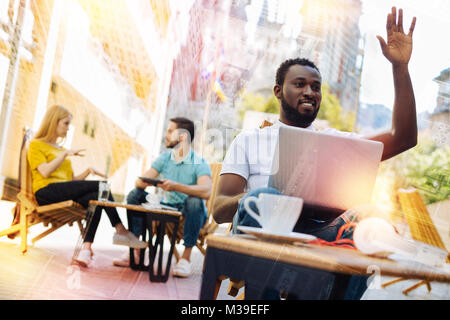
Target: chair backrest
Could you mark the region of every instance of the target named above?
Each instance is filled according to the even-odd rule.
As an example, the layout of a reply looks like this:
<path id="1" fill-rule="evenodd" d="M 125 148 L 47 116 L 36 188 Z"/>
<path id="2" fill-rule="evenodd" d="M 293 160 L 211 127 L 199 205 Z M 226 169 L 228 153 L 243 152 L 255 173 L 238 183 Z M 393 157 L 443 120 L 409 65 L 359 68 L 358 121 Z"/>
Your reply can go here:
<path id="1" fill-rule="evenodd" d="M 211 218 L 211 214 L 213 210 L 213 207 L 216 195 L 218 183 L 219 182 L 220 172 L 222 167 L 222 163 L 212 163 L 214 164 L 210 164 L 211 172 L 212 183 L 212 187 L 210 199 L 206 202 L 208 213 L 208 219 L 206 224 L 205 225 L 207 229 L 213 232 L 217 226 L 217 223 Z M 272 125 L 272 123 L 265 120 L 263 120 L 265 121 L 261 124 L 260 129 Z"/>
<path id="2" fill-rule="evenodd" d="M 220 175 L 220 172 L 222 167 L 222 163 L 213 163 L 211 164 L 210 165 L 211 171 L 212 185 L 212 189 L 210 199 L 208 200 L 206 206 L 207 204 L 208 216 L 209 216 L 212 211 L 215 198 Z M 261 125 L 260 128 L 261 129 L 267 126 L 271 126 L 273 124 L 272 123 L 265 120 L 264 121 Z"/>
<path id="3" fill-rule="evenodd" d="M 20 153 L 19 176 L 19 183 L 20 193 L 27 198 L 37 205 L 32 188 L 32 181 L 31 170 L 27 159 L 27 155 L 29 144 L 32 138 L 33 134 L 32 130 L 28 128 L 23 128 L 23 138 Z"/>
<path id="4" fill-rule="evenodd" d="M 262 128 L 267 127 L 272 125 L 274 124 L 266 120 L 264 120 L 260 127 L 260 129 L 264 129 Z"/>
<path id="5" fill-rule="evenodd" d="M 213 209 L 213 206 L 216 195 L 216 192 L 218 184 L 220 172 L 222 167 L 222 163 L 212 163 L 214 164 L 210 164 L 211 172 L 212 186 L 211 195 L 209 199 L 206 204 L 208 212 L 209 217 Z"/>
<path id="6" fill-rule="evenodd" d="M 441 238 L 433 221 L 432 220 L 423 200 L 417 189 L 413 188 L 408 189 L 399 189 L 397 193 L 399 198 L 400 203 L 410 229 L 411 235 L 413 239 L 444 249 L 446 248 Z"/>

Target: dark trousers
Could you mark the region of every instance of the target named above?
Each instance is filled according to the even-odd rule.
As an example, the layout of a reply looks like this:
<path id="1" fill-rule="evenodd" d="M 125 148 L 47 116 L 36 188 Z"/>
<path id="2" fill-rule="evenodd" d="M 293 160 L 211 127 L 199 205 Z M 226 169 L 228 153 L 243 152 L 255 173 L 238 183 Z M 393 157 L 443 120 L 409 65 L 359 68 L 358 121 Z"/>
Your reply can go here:
<path id="1" fill-rule="evenodd" d="M 182 203 L 178 204 L 167 204 L 178 209 L 185 218 L 183 230 L 184 247 L 191 247 L 195 246 L 199 237 L 200 230 L 207 220 L 207 213 L 202 199 L 190 196 Z M 135 234 L 138 237 L 144 232 L 144 216 L 132 210 L 127 210 L 128 224 L 129 230 Z M 139 205 L 146 202 L 146 196 L 149 194 L 144 190 L 139 188 L 135 188 L 127 195 L 127 204 Z"/>
<path id="2" fill-rule="evenodd" d="M 99 181 L 83 180 L 75 180 L 67 182 L 53 183 L 39 190 L 34 194 L 39 205 L 46 205 L 63 201 L 72 200 L 87 208 L 90 200 L 98 200 L 98 191 Z M 97 206 L 93 215 L 91 222 L 88 227 L 84 240 L 84 242 L 93 242 L 95 235 L 97 229 L 100 221 L 102 209 L 104 209 L 113 227 L 122 222 L 121 221 L 116 209 L 111 207 L 105 207 Z M 115 201 L 110 193 L 109 198 L 110 201 Z"/>

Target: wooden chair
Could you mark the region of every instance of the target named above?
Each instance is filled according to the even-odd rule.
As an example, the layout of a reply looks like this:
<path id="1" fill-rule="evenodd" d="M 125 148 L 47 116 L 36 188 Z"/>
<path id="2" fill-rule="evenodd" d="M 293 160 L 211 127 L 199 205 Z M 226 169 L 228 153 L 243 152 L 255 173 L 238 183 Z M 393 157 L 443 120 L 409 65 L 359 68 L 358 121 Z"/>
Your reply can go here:
<path id="1" fill-rule="evenodd" d="M 235 279 L 230 279 L 230 280 L 227 292 L 230 296 L 236 297 L 236 300 L 243 300 L 245 295 L 245 287 L 243 292 L 238 296 L 236 295 L 238 294 L 240 289 L 245 286 L 245 285 L 244 281 L 239 280 Z M 220 277 L 217 281 L 215 294 L 215 298 L 217 297 L 220 287 L 222 281 L 227 279 L 227 277 Z M 274 124 L 266 120 L 264 120 L 260 126 L 259 128 L 262 129 L 269 126 L 273 125 Z M 232 228 L 231 222 L 228 231 L 228 233 L 230 233 Z"/>
<path id="2" fill-rule="evenodd" d="M 205 240 L 208 235 L 213 233 L 218 229 L 218 224 L 214 220 L 211 214 L 213 210 L 213 206 L 216 194 L 217 187 L 220 173 L 222 167 L 222 163 L 215 163 L 210 165 L 211 170 L 212 186 L 211 196 L 210 197 L 206 204 L 208 213 L 207 219 L 204 225 L 200 231 L 199 238 L 197 241 L 196 247 L 201 251 L 204 256 L 206 253 L 206 245 Z M 178 245 L 183 238 L 183 227 L 184 217 L 181 217 L 179 229 L 177 235 L 176 242 Z M 172 235 L 172 225 L 166 227 L 166 232 L 169 237 L 173 236 Z M 176 248 L 174 248 L 174 254 L 177 261 L 181 258 Z"/>
<path id="3" fill-rule="evenodd" d="M 75 221 L 83 234 L 84 228 L 81 221 L 86 218 L 87 210 L 77 203 L 71 200 L 55 203 L 49 205 L 39 206 L 32 191 L 32 184 L 31 171 L 27 159 L 27 151 L 32 135 L 32 131 L 25 128 L 20 154 L 19 173 L 19 191 L 17 198 L 16 210 L 20 218 L 16 220 L 11 227 L 0 232 L 0 237 L 5 235 L 13 238 L 15 234 L 19 234 L 21 238 L 21 243 L 20 247 L 23 254 L 27 251 L 27 239 L 29 228 L 34 225 L 41 223 L 45 226 L 49 228 L 32 239 L 33 244 L 54 231 L 67 224 L 71 227 Z"/>
<path id="4" fill-rule="evenodd" d="M 417 189 L 413 188 L 408 189 L 399 189 L 397 193 L 398 197 L 403 213 L 405 216 L 410 229 L 411 235 L 413 239 L 419 241 L 447 250 L 439 234 L 421 197 Z M 405 295 L 422 285 L 426 285 L 429 292 L 431 291 L 431 286 L 429 282 L 424 280 L 402 291 Z M 402 278 L 398 278 L 382 284 L 383 288 L 393 284 L 408 279 Z M 447 258 L 447 263 L 450 263 L 449 258 Z"/>

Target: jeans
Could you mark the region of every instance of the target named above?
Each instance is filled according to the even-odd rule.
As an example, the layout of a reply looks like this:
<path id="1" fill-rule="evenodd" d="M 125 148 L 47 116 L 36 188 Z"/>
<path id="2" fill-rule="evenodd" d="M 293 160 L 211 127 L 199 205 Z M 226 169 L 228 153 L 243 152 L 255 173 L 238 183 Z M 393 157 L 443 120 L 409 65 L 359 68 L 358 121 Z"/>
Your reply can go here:
<path id="1" fill-rule="evenodd" d="M 298 221 L 293 230 L 295 232 L 306 233 L 311 234 L 321 239 L 328 241 L 334 241 L 341 226 L 343 226 L 350 219 L 344 214 L 330 222 L 328 221 L 319 221 L 311 219 L 307 221 Z M 258 197 L 260 193 L 281 194 L 279 191 L 273 188 L 260 188 L 251 191 L 240 200 L 237 212 L 233 220 L 233 233 L 243 233 L 235 228 L 238 225 L 254 227 L 261 227 L 258 222 L 249 215 L 247 213 L 244 207 L 244 200 L 251 196 Z M 351 276 L 349 285 L 345 295 L 345 300 L 356 300 L 360 299 L 367 288 L 367 281 L 368 277 L 362 276 Z M 264 299 L 276 299 L 280 294 L 270 289 L 265 292 Z M 352 239 L 353 232 L 345 232 L 341 238 L 345 238 Z M 254 202 L 250 202 L 250 208 L 259 214 L 258 210 Z"/>
<path id="2" fill-rule="evenodd" d="M 165 204 L 176 208 L 180 211 L 185 219 L 183 230 L 184 247 L 192 247 L 196 245 L 199 235 L 200 230 L 207 220 L 207 213 L 202 199 L 190 196 L 182 203 L 178 204 Z M 132 210 L 127 210 L 127 214 L 130 231 L 134 233 L 137 237 L 144 233 L 144 215 L 143 215 Z M 146 202 L 146 197 L 148 193 L 142 189 L 135 188 L 127 195 L 127 203 L 132 204 L 139 205 Z"/>

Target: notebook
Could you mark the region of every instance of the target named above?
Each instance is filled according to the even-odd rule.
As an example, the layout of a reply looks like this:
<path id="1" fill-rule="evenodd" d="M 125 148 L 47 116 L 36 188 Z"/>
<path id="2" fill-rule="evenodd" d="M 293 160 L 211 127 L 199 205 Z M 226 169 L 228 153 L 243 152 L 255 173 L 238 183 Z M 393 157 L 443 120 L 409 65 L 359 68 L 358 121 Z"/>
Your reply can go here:
<path id="1" fill-rule="evenodd" d="M 346 210 L 361 204 L 366 204 L 370 202 L 383 149 L 383 143 L 354 137 L 340 136 L 288 126 L 281 126 L 279 130 L 279 140 L 272 164 L 271 174 L 268 185 L 278 190 L 283 194 L 303 198 L 304 206 L 302 212 L 307 211 L 309 216 L 319 220 L 327 220 L 336 218 Z"/>

